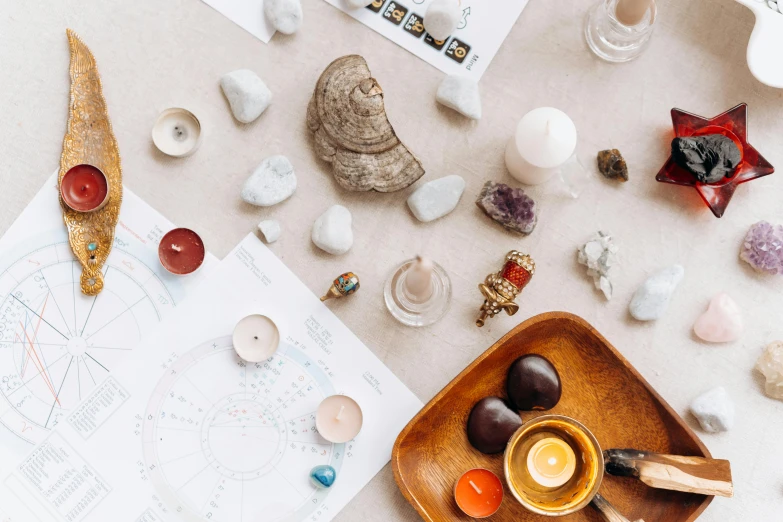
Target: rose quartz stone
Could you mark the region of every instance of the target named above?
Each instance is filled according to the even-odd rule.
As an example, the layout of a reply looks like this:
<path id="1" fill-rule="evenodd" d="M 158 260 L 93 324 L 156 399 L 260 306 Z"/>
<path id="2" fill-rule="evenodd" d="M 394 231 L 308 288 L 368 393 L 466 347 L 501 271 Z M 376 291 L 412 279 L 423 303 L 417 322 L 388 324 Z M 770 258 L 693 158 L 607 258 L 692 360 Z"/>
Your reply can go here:
<path id="1" fill-rule="evenodd" d="M 741 310 L 734 300 L 725 293 L 720 293 L 712 299 L 706 312 L 697 319 L 694 325 L 694 333 L 703 340 L 716 343 L 733 341 L 739 338 L 744 329 Z"/>

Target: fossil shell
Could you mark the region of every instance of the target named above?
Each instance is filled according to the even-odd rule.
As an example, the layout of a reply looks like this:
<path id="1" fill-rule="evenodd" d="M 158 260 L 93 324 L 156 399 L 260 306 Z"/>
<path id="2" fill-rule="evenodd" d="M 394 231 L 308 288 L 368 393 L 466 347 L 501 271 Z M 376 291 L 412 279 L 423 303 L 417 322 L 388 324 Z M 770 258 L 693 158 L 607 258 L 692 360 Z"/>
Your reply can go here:
<path id="1" fill-rule="evenodd" d="M 387 118 L 383 100 L 383 92 L 377 81 L 373 78 L 363 57 L 356 55 L 349 55 L 337 59 L 329 65 L 319 78 L 307 112 L 307 123 L 310 130 L 315 133 L 315 145 L 318 156 L 332 164 L 335 178 L 342 187 L 354 191 L 366 191 L 393 192 L 407 187 L 423 176 L 425 172 L 421 164 L 399 139 Z"/>

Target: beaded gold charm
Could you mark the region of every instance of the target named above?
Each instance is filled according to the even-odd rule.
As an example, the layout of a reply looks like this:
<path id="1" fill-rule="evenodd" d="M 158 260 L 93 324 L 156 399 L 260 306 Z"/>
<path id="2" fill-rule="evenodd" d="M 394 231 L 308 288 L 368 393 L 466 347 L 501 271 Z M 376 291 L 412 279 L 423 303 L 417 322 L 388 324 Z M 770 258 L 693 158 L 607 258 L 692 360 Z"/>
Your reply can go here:
<path id="1" fill-rule="evenodd" d="M 504 310 L 510 317 L 518 311 L 519 306 L 514 302 L 517 296 L 528 283 L 535 272 L 535 263 L 530 256 L 514 250 L 507 254 L 505 264 L 499 272 L 488 275 L 484 283 L 479 284 L 479 289 L 485 298 L 484 302 L 480 310 L 481 315 L 476 322 L 477 327 L 482 327 L 487 317 L 492 317 Z"/>
<path id="2" fill-rule="evenodd" d="M 323 301 L 334 298 L 339 298 L 347 296 L 353 293 L 358 289 L 360 285 L 358 276 L 352 272 L 347 272 L 337 277 L 328 291 L 320 300 Z"/>

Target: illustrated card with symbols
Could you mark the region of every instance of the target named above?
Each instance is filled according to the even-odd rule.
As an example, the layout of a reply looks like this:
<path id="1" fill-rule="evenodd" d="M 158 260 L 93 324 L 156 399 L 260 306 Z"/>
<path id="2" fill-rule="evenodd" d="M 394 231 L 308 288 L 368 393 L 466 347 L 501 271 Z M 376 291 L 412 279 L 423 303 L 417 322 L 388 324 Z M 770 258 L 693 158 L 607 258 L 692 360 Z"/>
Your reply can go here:
<path id="1" fill-rule="evenodd" d="M 252 234 L 246 237 L 156 332 L 142 341 L 129 361 L 106 377 L 7 477 L 0 477 L 0 504 L 15 521 L 64 522 L 106 522 L 123 513 L 123 520 L 142 522 L 239 522 L 243 521 L 328 522 L 388 463 L 396 436 L 423 405 L 344 324 Z M 275 320 L 282 339 L 275 354 L 259 363 L 247 363 L 238 357 L 232 343 L 232 330 L 241 317 L 261 313 Z M 340 393 L 356 400 L 363 412 L 363 427 L 353 441 L 332 443 L 321 436 L 315 421 L 318 406 L 326 397 Z M 319 488 L 310 479 L 311 469 L 326 465 L 334 467 L 337 479 L 330 489 Z"/>
<path id="2" fill-rule="evenodd" d="M 326 1 L 447 74 L 455 74 L 479 80 L 500 48 L 503 42 L 529 0 L 455 0 L 462 12 L 462 18 L 456 31 L 443 41 L 436 40 L 425 31 L 424 16 L 431 0 L 374 0 L 366 8 L 352 9 L 342 0 L 326 0 Z"/>

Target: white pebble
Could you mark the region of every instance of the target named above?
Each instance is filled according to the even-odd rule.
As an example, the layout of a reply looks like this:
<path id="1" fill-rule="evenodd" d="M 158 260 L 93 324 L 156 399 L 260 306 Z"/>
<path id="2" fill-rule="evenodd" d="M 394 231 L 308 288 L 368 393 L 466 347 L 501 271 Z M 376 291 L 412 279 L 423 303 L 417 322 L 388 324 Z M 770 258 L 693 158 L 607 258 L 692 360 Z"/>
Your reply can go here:
<path id="1" fill-rule="evenodd" d="M 735 411 L 734 406 L 724 387 L 718 387 L 706 392 L 694 399 L 690 406 L 691 413 L 696 417 L 704 431 L 711 433 L 721 432 L 729 430 L 733 426 Z"/>
<path id="2" fill-rule="evenodd" d="M 241 69 L 223 75 L 220 81 L 221 88 L 229 102 L 232 113 L 237 120 L 243 123 L 249 123 L 258 118 L 268 107 L 271 103 L 272 93 L 263 81 L 252 71 L 245 69 Z"/>
<path id="3" fill-rule="evenodd" d="M 357 9 L 361 8 L 366 7 L 371 4 L 373 0 L 346 0 L 346 5 L 351 9 Z"/>
<path id="4" fill-rule="evenodd" d="M 419 221 L 426 222 L 432 221 L 448 214 L 456 208 L 465 188 L 465 182 L 463 178 L 457 175 L 450 175 L 427 183 L 418 188 L 408 199 L 407 203 L 413 214 Z"/>
<path id="5" fill-rule="evenodd" d="M 321 249 L 333 255 L 340 255 L 346 253 L 351 247 L 353 243 L 352 218 L 350 211 L 342 205 L 334 205 L 324 212 L 314 223 L 312 228 L 311 237 L 314 244 Z"/>
<path id="6" fill-rule="evenodd" d="M 293 34 L 301 27 L 303 20 L 303 13 L 300 0 L 264 0 L 264 7 L 265 16 L 272 26 L 278 31 L 285 34 Z"/>
<path id="7" fill-rule="evenodd" d="M 281 235 L 281 227 L 280 223 L 276 220 L 265 220 L 260 222 L 258 226 L 259 232 L 263 235 L 266 242 L 271 243 L 275 242 Z"/>
<path id="8" fill-rule="evenodd" d="M 424 16 L 424 25 L 427 32 L 436 40 L 446 40 L 456 29 L 462 17 L 462 11 L 458 0 L 435 0 L 430 3 Z"/>
<path id="9" fill-rule="evenodd" d="M 241 194 L 243 200 L 253 205 L 265 207 L 274 205 L 290 197 L 297 188 L 297 180 L 293 166 L 285 156 L 275 155 L 264 159 L 244 184 Z"/>
<path id="10" fill-rule="evenodd" d="M 478 85 L 474 80 L 462 76 L 454 75 L 449 75 L 444 78 L 439 86 L 436 96 L 436 100 L 440 103 L 452 109 L 469 118 L 477 120 L 481 118 L 481 100 Z"/>
<path id="11" fill-rule="evenodd" d="M 638 288 L 633 297 L 629 307 L 631 315 L 639 321 L 648 321 L 658 319 L 664 314 L 669 304 L 671 297 L 684 275 L 684 268 L 679 265 L 674 265 L 652 275 Z"/>

